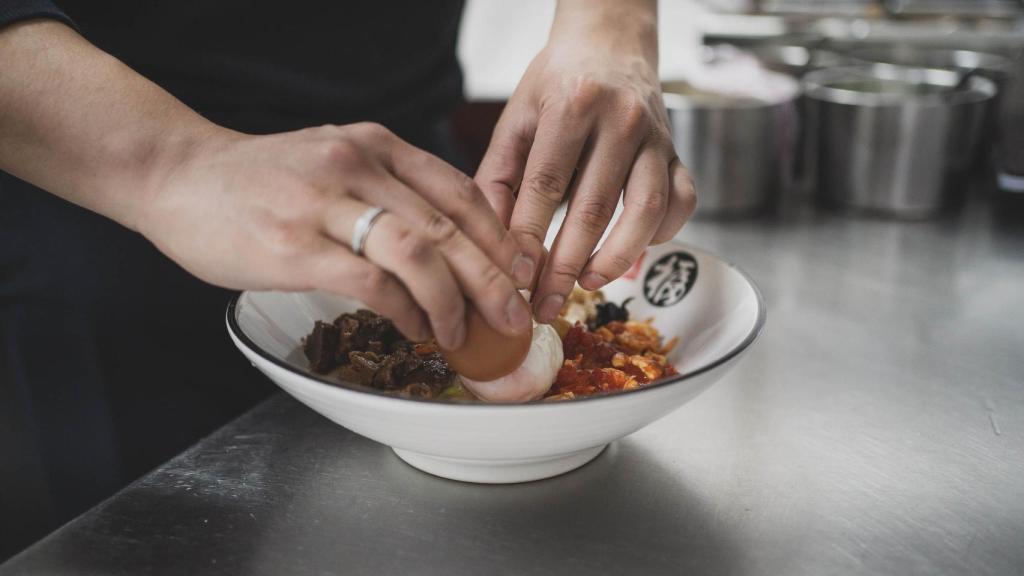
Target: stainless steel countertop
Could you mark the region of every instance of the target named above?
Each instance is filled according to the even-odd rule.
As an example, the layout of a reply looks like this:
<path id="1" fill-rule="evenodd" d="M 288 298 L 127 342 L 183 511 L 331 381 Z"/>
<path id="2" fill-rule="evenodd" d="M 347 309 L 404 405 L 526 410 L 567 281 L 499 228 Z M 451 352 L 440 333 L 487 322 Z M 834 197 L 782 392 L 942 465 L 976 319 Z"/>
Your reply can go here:
<path id="1" fill-rule="evenodd" d="M 598 574 L 1024 574 L 1024 221 L 998 223 L 985 205 L 954 218 L 918 224 L 808 215 L 769 220 L 693 223 L 681 237 L 731 259 L 751 273 L 767 297 L 770 315 L 762 340 L 726 379 L 676 413 L 617 443 L 590 465 L 560 478 L 522 485 L 479 486 L 438 479 L 406 466 L 384 447 L 346 431 L 286 397 L 275 397 L 0 567 L 0 574 Z"/>

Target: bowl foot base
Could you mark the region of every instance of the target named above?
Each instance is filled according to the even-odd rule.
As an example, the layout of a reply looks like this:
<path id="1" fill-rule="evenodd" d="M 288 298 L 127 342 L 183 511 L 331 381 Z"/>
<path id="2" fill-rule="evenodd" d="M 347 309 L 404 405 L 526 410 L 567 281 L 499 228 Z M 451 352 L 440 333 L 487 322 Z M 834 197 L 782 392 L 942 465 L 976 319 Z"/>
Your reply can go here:
<path id="1" fill-rule="evenodd" d="M 525 459 L 492 460 L 451 458 L 435 456 L 393 448 L 398 457 L 410 465 L 425 472 L 448 479 L 478 483 L 512 483 L 532 481 L 556 476 L 570 471 L 582 466 L 597 457 L 607 445 L 596 447 L 570 453 L 545 458 Z"/>

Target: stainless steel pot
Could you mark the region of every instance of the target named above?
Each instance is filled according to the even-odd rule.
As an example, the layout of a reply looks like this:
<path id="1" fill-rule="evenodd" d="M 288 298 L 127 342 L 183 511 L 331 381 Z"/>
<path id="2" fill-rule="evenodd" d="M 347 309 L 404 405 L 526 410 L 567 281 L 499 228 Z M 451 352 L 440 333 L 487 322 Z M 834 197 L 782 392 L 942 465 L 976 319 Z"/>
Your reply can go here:
<path id="1" fill-rule="evenodd" d="M 963 90 L 954 90 L 960 77 L 958 73 L 944 70 L 891 67 L 849 67 L 817 71 L 806 75 L 803 83 L 807 104 L 809 135 L 806 150 L 819 195 L 831 204 L 907 217 L 925 216 L 941 209 L 943 202 L 943 187 L 951 159 L 956 159 L 959 127 L 980 98 L 991 97 L 994 88 L 988 79 L 974 77 Z"/>
<path id="2" fill-rule="evenodd" d="M 794 155 L 797 117 L 794 104 L 799 92 L 794 82 L 792 97 L 776 102 L 697 93 L 682 83 L 666 83 L 663 87 L 676 152 L 693 176 L 698 192 L 698 216 L 732 215 L 757 211 L 768 207 L 786 185 Z"/>
<path id="3" fill-rule="evenodd" d="M 885 64 L 871 65 L 871 72 L 879 78 L 900 81 L 933 83 L 946 95 L 946 101 L 952 107 L 948 143 L 946 169 L 954 173 L 960 173 L 968 170 L 976 165 L 982 154 L 992 142 L 993 132 L 990 122 L 994 111 L 992 105 L 998 92 L 996 84 L 977 69 L 954 72 L 947 69 L 923 69 Z M 968 83 L 963 85 L 964 75 L 972 75 Z"/>
<path id="4" fill-rule="evenodd" d="M 961 134 L 964 138 L 973 136 L 979 153 L 969 158 L 959 158 L 963 161 L 957 167 L 970 168 L 972 160 L 991 154 L 993 144 L 1004 139 L 1006 129 L 1010 126 L 1009 122 L 1024 103 L 1005 100 L 1004 95 L 1008 95 L 1009 84 L 1016 72 L 1014 62 L 1006 56 L 976 51 L 920 47 L 904 45 L 893 45 L 855 50 L 849 53 L 850 59 L 863 64 L 878 64 L 951 70 L 962 73 L 975 72 L 995 83 L 995 97 L 987 100 L 978 120 L 983 121 L 982 125 L 963 125 L 964 130 L 978 130 L 971 135 Z"/>
<path id="5" fill-rule="evenodd" d="M 847 55 L 852 59 L 866 64 L 877 63 L 912 67 L 945 69 L 961 71 L 977 70 L 997 83 L 1005 81 L 1013 72 L 1013 62 L 1007 57 L 995 54 L 964 50 L 919 47 L 906 45 L 891 45 L 893 46 L 864 48 L 852 51 Z"/>

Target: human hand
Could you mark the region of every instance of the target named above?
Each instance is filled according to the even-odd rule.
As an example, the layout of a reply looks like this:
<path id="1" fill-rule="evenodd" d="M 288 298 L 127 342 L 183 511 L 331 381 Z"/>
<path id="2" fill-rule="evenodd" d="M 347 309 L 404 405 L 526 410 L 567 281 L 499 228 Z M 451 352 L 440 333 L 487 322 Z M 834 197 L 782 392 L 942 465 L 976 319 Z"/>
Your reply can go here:
<path id="1" fill-rule="evenodd" d="M 627 271 L 648 245 L 670 240 L 695 209 L 696 197 L 692 180 L 674 153 L 657 73 L 656 17 L 654 0 L 560 0 L 549 42 L 532 62 L 502 114 L 475 179 L 502 220 L 540 271 L 533 293 L 533 306 L 539 322 L 552 321 L 577 279 L 583 288 L 594 291 Z M 548 255 L 542 244 L 555 210 L 567 193 L 570 199 L 566 218 Z M 625 210 L 598 252 L 593 252 L 609 223 L 621 196 Z"/>
<path id="2" fill-rule="evenodd" d="M 531 328 L 530 311 L 510 279 L 520 251 L 472 180 L 441 160 L 406 143 L 379 125 L 367 123 L 343 126 L 326 126 L 267 136 L 250 136 L 224 131 L 206 139 L 171 168 L 155 177 L 143 211 L 136 220 L 138 229 L 160 249 L 194 275 L 210 283 L 237 289 L 320 290 L 357 298 L 394 321 L 399 330 L 412 340 L 425 340 L 433 333 L 442 347 L 456 350 L 465 339 L 465 295 L 496 330 L 512 336 Z M 363 257 L 355 255 L 349 247 L 356 219 L 373 205 L 386 209 L 366 238 Z"/>

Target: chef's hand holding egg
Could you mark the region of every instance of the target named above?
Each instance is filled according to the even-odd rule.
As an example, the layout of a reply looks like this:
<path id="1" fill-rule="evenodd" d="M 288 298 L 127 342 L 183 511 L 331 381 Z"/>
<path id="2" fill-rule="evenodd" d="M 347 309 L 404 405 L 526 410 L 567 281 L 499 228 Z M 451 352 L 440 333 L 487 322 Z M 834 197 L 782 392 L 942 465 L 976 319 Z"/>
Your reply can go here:
<path id="1" fill-rule="evenodd" d="M 467 329 L 465 344 L 457 350 L 442 350 L 442 354 L 451 368 L 460 375 L 465 387 L 483 401 L 498 403 L 526 402 L 542 397 L 551 387 L 563 362 L 562 342 L 556 330 L 548 325 L 533 323 L 533 330 L 516 337 L 509 337 L 492 328 L 476 309 L 470 303 L 467 307 L 466 323 Z"/>

